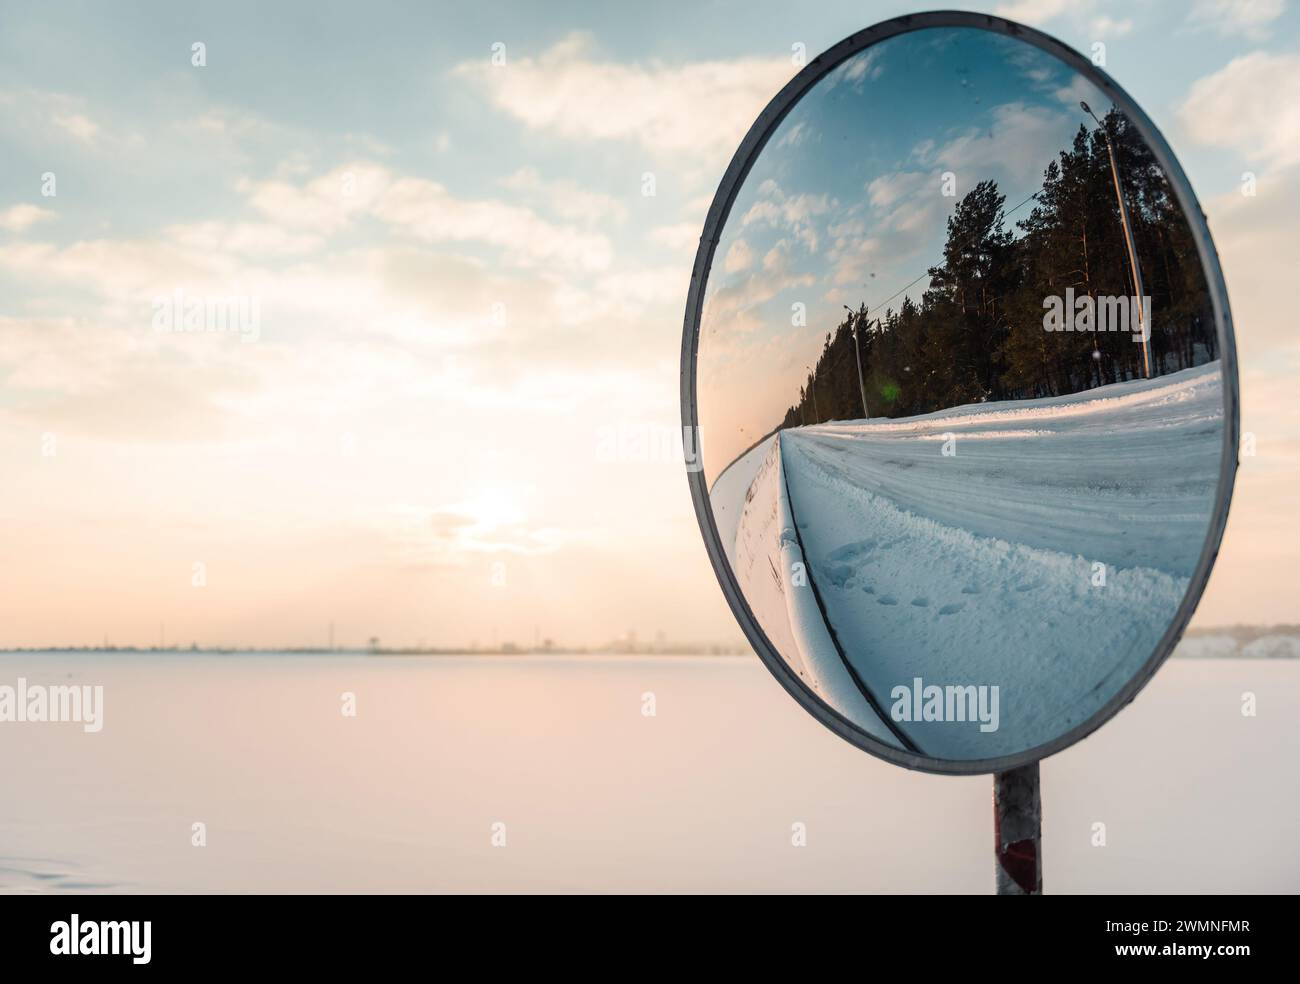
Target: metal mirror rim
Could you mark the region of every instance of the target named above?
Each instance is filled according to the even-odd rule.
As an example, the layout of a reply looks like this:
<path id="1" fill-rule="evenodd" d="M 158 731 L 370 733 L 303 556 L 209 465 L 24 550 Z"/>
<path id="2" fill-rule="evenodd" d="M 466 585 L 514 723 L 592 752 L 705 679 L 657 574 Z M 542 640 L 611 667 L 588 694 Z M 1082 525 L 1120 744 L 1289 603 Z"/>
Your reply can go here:
<path id="1" fill-rule="evenodd" d="M 681 360 L 680 397 L 687 456 L 687 476 L 695 511 L 709 557 L 727 601 L 748 640 L 770 672 L 803 709 L 843 739 L 874 756 L 909 769 L 939 774 L 964 775 L 1003 772 L 1044 759 L 1078 742 L 1108 721 L 1146 685 L 1174 648 L 1198 604 L 1219 549 L 1226 524 L 1236 471 L 1239 434 L 1239 401 L 1236 357 L 1226 285 L 1206 220 L 1188 180 L 1167 142 L 1137 103 L 1105 73 L 1078 52 L 1043 32 L 992 15 L 955 11 L 934 11 L 890 19 L 851 35 L 817 56 L 786 84 L 756 119 L 730 162 L 709 209 L 693 267 L 685 313 Z M 1020 39 L 1053 56 L 1092 82 L 1129 118 L 1160 164 L 1188 221 L 1206 277 L 1220 345 L 1224 400 L 1223 444 L 1219 482 L 1206 539 L 1186 595 L 1152 655 L 1109 701 L 1082 723 L 1053 740 L 1012 755 L 982 759 L 947 761 L 881 743 L 824 703 L 793 673 L 759 626 L 731 570 L 715 524 L 700 456 L 696 386 L 696 365 L 702 307 L 715 250 L 737 194 L 771 135 L 806 92 L 847 58 L 892 37 L 926 28 L 974 28 Z"/>

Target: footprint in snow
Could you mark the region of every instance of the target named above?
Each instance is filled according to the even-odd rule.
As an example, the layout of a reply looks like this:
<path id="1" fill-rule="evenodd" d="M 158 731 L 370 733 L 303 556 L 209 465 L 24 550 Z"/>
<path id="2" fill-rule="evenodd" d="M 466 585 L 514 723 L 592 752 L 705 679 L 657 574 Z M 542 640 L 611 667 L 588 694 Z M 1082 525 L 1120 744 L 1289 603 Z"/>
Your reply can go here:
<path id="1" fill-rule="evenodd" d="M 828 562 L 853 562 L 860 559 L 876 547 L 877 543 L 876 539 L 867 539 L 842 545 L 827 555 Z"/>
<path id="2" fill-rule="evenodd" d="M 828 580 L 838 588 L 844 588 L 855 572 L 853 568 L 844 564 L 833 564 L 827 566 L 824 570 Z"/>
<path id="3" fill-rule="evenodd" d="M 878 598 L 878 603 L 882 605 L 891 606 L 897 605 L 897 599 L 889 595 L 885 595 Z"/>
<path id="4" fill-rule="evenodd" d="M 929 600 L 924 597 L 916 597 L 911 602 L 912 606 L 924 608 L 929 606 Z"/>
<path id="5" fill-rule="evenodd" d="M 939 615 L 946 615 L 958 613 L 964 609 L 966 603 L 952 603 L 943 606 L 939 610 Z"/>

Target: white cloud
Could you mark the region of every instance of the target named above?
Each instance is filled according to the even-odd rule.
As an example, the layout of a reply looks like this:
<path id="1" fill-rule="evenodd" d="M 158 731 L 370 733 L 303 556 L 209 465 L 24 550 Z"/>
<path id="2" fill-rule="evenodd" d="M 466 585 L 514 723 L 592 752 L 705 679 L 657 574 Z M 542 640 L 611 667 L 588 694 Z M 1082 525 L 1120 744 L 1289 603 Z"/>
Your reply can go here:
<path id="1" fill-rule="evenodd" d="M 1099 97 L 1098 89 L 1082 75 L 1074 75 L 1067 86 L 1061 87 L 1055 90 L 1054 95 L 1057 99 L 1072 110 L 1082 101 L 1086 101 L 1092 104 L 1097 104 Z M 1094 105 L 1094 108 L 1100 115 L 1104 113 L 1104 105 Z"/>
<path id="2" fill-rule="evenodd" d="M 82 113 L 69 113 L 53 117 L 53 122 L 62 130 L 83 143 L 92 144 L 96 141 L 99 131 L 99 126 Z"/>
<path id="3" fill-rule="evenodd" d="M 1250 161 L 1260 163 L 1270 168 L 1279 168 L 1300 162 L 1300 54 L 1275 55 L 1262 52 L 1256 52 L 1234 59 L 1222 69 L 1194 83 L 1179 111 L 1179 118 L 1191 137 L 1201 143 L 1234 150 Z"/>
<path id="4" fill-rule="evenodd" d="M 806 121 L 801 120 L 787 129 L 775 143 L 775 148 L 796 147 L 806 140 L 811 130 Z"/>
<path id="5" fill-rule="evenodd" d="M 712 326 L 725 325 L 727 330 L 712 339 L 711 345 L 726 345 L 739 334 L 757 329 L 762 323 L 761 309 L 781 293 L 796 287 L 812 287 L 817 280 L 811 273 L 796 273 L 791 269 L 789 241 L 783 240 L 767 251 L 758 267 L 740 271 L 731 276 L 721 275 L 711 284 L 702 315 L 702 333 L 709 333 Z"/>
<path id="6" fill-rule="evenodd" d="M 871 266 L 878 262 L 881 256 L 882 242 L 876 238 L 856 238 L 846 242 L 831 254 L 835 262 L 830 282 L 837 285 L 851 284 L 864 285 Z"/>
<path id="7" fill-rule="evenodd" d="M 470 367 L 490 362 L 497 385 L 521 385 L 530 377 L 636 358 L 655 348 L 659 337 L 643 320 L 683 304 L 689 281 L 688 262 L 598 271 L 570 264 L 564 255 L 514 269 L 498 260 L 429 249 L 376 222 L 357 234 L 379 239 L 381 246 L 366 246 L 351 235 L 341 242 L 268 222 L 212 220 L 168 227 L 140 239 L 84 239 L 66 245 L 16 241 L 0 246 L 0 264 L 39 296 L 59 298 L 58 310 L 85 314 L 96 322 L 152 343 L 153 302 L 181 288 L 187 296 L 244 296 L 257 298 L 261 308 L 261 352 L 310 339 L 314 347 L 336 343 L 387 358 L 397 341 L 406 358 L 442 360 L 452 355 Z M 266 384 L 284 393 L 295 371 L 280 372 Z M 192 335 L 163 338 L 188 350 L 196 343 Z M 512 343 L 503 349 L 497 342 L 508 333 Z"/>
<path id="8" fill-rule="evenodd" d="M 1285 0 L 1197 0 L 1187 19 L 1193 26 L 1209 28 L 1224 36 L 1239 35 L 1257 41 L 1266 39 L 1271 34 L 1269 27 L 1285 10 Z"/>
<path id="9" fill-rule="evenodd" d="M 964 194 L 979 180 L 1004 174 L 1021 183 L 1041 178 L 1042 171 L 1055 156 L 1061 129 L 1060 115 L 1044 108 L 1013 102 L 992 109 L 993 124 L 985 129 L 971 128 L 937 149 L 918 147 L 914 154 L 923 162 L 953 171 L 958 177 L 958 195 Z"/>
<path id="10" fill-rule="evenodd" d="M 836 203 L 826 194 L 815 195 L 803 193 L 788 196 L 775 181 L 768 179 L 759 186 L 759 198 L 741 217 L 741 228 L 756 224 L 774 226 L 789 230 L 811 252 L 816 252 L 819 244 L 819 238 L 816 226 L 820 217 L 830 212 Z"/>
<path id="11" fill-rule="evenodd" d="M 51 142 L 68 141 L 100 152 L 119 153 L 143 146 L 137 135 L 97 122 L 83 98 L 62 93 L 27 88 L 0 90 L 0 131 L 6 138 L 23 145 L 46 147 Z"/>
<path id="12" fill-rule="evenodd" d="M 492 66 L 486 59 L 458 65 L 453 72 L 485 90 L 495 106 L 535 130 L 547 131 L 568 139 L 634 141 L 655 154 L 708 158 L 733 151 L 758 114 L 795 71 L 789 57 L 748 58 L 669 65 L 657 60 L 642 64 L 597 60 L 593 55 L 594 44 L 590 36 L 576 32 L 536 56 L 511 57 L 506 65 Z"/>
<path id="13" fill-rule="evenodd" d="M 591 271 L 607 269 L 612 261 L 612 248 L 605 236 L 547 222 L 530 210 L 494 200 L 466 200 L 457 198 L 436 182 L 418 178 L 405 177 L 394 180 L 374 205 L 372 214 L 392 227 L 404 230 L 418 240 L 430 243 L 481 243 L 499 248 L 507 260 L 521 266 L 532 266 L 545 263 Z"/>
<path id="14" fill-rule="evenodd" d="M 827 92 L 841 85 L 848 85 L 857 92 L 863 92 L 866 81 L 879 78 L 884 69 L 879 63 L 881 56 L 881 48 L 871 48 L 849 58 L 830 72 L 820 84 Z"/>
<path id="15" fill-rule="evenodd" d="M 1111 39 L 1127 36 L 1133 29 L 1133 20 L 1128 17 L 1112 15 L 1100 12 L 1099 0 L 1012 0 L 999 5 L 993 12 L 997 15 L 1015 21 L 1038 25 L 1063 18 L 1068 19 L 1075 28 L 1088 30 L 1094 39 Z M 1131 4 L 1121 4 L 1125 10 L 1131 9 Z"/>
<path id="16" fill-rule="evenodd" d="M 748 269 L 752 264 L 754 258 L 753 253 L 744 239 L 736 239 L 728 250 L 724 262 L 724 272 L 729 273 L 735 273 Z"/>
<path id="17" fill-rule="evenodd" d="M 1095 18 L 1091 25 L 1093 33 L 1100 38 L 1122 38 L 1131 33 L 1133 26 L 1132 18 L 1114 18 L 1106 15 L 1102 15 Z"/>
<path id="18" fill-rule="evenodd" d="M 252 222 L 228 222 L 217 220 L 174 226 L 163 230 L 161 236 L 186 248 L 217 253 L 235 253 L 253 257 L 292 256 L 310 253 L 320 249 L 324 242 L 323 237 L 313 234 L 294 232 L 275 224 Z"/>
<path id="19" fill-rule="evenodd" d="M 391 183 L 392 177 L 387 169 L 377 165 L 358 163 L 339 167 L 331 172 L 301 184 L 286 180 L 256 181 L 241 181 L 237 188 L 248 197 L 253 207 L 274 222 L 318 234 L 329 234 L 340 230 L 356 217 L 372 208 Z"/>
<path id="20" fill-rule="evenodd" d="M 872 205 L 882 209 L 891 207 L 902 198 L 913 194 L 924 185 L 931 176 L 923 172 L 905 172 L 901 171 L 876 177 L 867 186 L 868 196 Z M 934 190 L 940 189 L 936 178 Z"/>
<path id="21" fill-rule="evenodd" d="M 701 233 L 701 225 L 693 222 L 682 222 L 652 228 L 647 237 L 650 242 L 670 250 L 692 256 L 697 250 Z"/>
<path id="22" fill-rule="evenodd" d="M 853 284 L 864 288 L 886 256 L 893 262 L 914 257 L 930 243 L 934 230 L 942 227 L 944 213 L 950 209 L 954 200 L 943 196 L 941 174 L 937 169 L 929 172 L 902 171 L 876 178 L 867 185 L 867 202 L 874 211 L 869 224 L 863 214 L 866 208 L 852 207 L 840 222 L 832 224 L 828 229 L 833 241 L 827 257 L 833 265 L 829 282 L 835 285 Z M 832 296 L 838 296 L 838 290 L 832 290 Z"/>
<path id="23" fill-rule="evenodd" d="M 787 272 L 789 268 L 789 243 L 785 240 L 781 240 L 766 252 L 763 258 L 762 264 L 763 272 L 771 274 L 781 274 Z"/>
<path id="24" fill-rule="evenodd" d="M 877 78 L 882 71 L 881 67 L 875 64 L 879 57 L 879 49 L 863 52 L 849 60 L 844 67 L 844 80 L 849 81 L 856 81 L 866 78 Z"/>
<path id="25" fill-rule="evenodd" d="M 1279 363 L 1275 356 L 1279 350 L 1290 350 L 1292 360 L 1300 357 L 1300 343 L 1294 331 L 1294 300 L 1292 292 L 1296 226 L 1300 225 L 1300 205 L 1293 191 L 1300 174 L 1295 168 L 1259 179 L 1256 196 L 1247 196 L 1238 191 L 1227 192 L 1204 203 L 1228 284 L 1243 363 L 1275 370 Z"/>
<path id="26" fill-rule="evenodd" d="M 994 14 L 1009 19 L 1029 23 L 1039 23 L 1053 19 L 1073 9 L 1092 6 L 1085 0 L 1012 0 L 1012 2 L 1004 3 L 995 8 Z"/>
<path id="27" fill-rule="evenodd" d="M 309 233 L 330 234 L 365 216 L 373 217 L 425 244 L 474 243 L 499 248 L 506 261 L 522 267 L 548 263 L 590 271 L 609 267 L 613 251 L 607 237 L 543 219 L 530 209 L 496 200 L 458 198 L 437 182 L 421 178 L 397 176 L 382 166 L 369 163 L 347 164 L 301 185 L 289 181 L 243 182 L 240 186 L 252 205 L 271 220 Z M 594 207 L 589 199 L 584 207 Z"/>
<path id="28" fill-rule="evenodd" d="M 21 233 L 36 223 L 52 219 L 56 215 L 53 211 L 26 203 L 20 203 L 0 212 L 0 229 L 10 232 Z"/>
<path id="29" fill-rule="evenodd" d="M 610 324 L 625 325 L 649 311 L 661 308 L 677 313 L 685 300 L 690 281 L 690 265 L 674 263 L 666 266 L 638 266 L 631 270 L 608 272 L 592 278 L 576 278 L 575 282 L 558 285 L 555 301 L 558 309 L 556 320 L 560 322 L 598 326 L 607 337 L 611 335 Z M 623 347 L 622 358 L 627 359 L 629 348 L 635 343 L 633 338 L 627 338 L 617 343 Z M 593 353 L 595 339 L 584 339 L 580 348 L 585 348 L 587 356 Z M 555 340 L 548 339 L 545 343 L 554 349 Z"/>
<path id="30" fill-rule="evenodd" d="M 525 199 L 544 202 L 553 213 L 564 219 L 594 225 L 604 222 L 621 222 L 628 216 L 627 204 L 614 196 L 584 188 L 575 181 L 543 179 L 535 168 L 524 166 L 501 181 L 502 186 L 515 192 Z"/>
<path id="31" fill-rule="evenodd" d="M 187 248 L 160 240 L 119 240 L 96 239 L 78 241 L 62 247 L 47 243 L 21 243 L 0 248 L 0 263 L 33 285 L 48 281 L 65 283 L 113 302 L 145 304 L 151 297 L 168 293 L 177 285 L 192 285 L 195 290 L 224 284 L 227 275 L 235 271 L 234 258 L 199 248 Z M 146 307 L 141 309 L 141 318 L 148 317 Z"/>

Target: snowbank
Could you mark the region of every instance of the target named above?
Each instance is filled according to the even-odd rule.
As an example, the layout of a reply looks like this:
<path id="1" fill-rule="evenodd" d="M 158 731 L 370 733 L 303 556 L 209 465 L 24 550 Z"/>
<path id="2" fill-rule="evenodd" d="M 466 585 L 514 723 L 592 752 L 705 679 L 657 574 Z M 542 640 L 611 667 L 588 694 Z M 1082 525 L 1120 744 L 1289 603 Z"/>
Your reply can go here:
<path id="1" fill-rule="evenodd" d="M 899 746 L 898 740 L 854 680 L 830 633 L 813 591 L 807 565 L 791 515 L 782 466 L 779 435 L 775 435 L 740 458 L 714 485 L 715 518 L 739 585 L 761 628 L 797 675 L 830 706 L 880 740 Z"/>

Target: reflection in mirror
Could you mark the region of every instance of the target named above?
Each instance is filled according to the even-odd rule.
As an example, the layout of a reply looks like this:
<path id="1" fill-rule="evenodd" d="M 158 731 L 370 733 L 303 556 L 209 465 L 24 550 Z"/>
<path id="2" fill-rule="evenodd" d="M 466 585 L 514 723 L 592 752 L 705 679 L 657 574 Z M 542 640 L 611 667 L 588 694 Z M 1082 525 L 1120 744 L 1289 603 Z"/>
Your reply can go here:
<path id="1" fill-rule="evenodd" d="M 772 647 L 823 702 L 876 740 L 936 760 L 974 760 L 1017 754 L 1055 740 L 1095 715 L 1152 657 L 1185 597 L 1207 539 L 1221 470 L 1224 408 L 1215 317 L 1193 234 L 1151 149 L 1106 95 L 1068 65 L 1025 41 L 973 28 L 934 28 L 898 35 L 860 52 L 824 76 L 794 106 L 758 154 L 722 228 L 702 308 L 695 383 L 703 464 L 714 520 L 737 583 Z"/>

